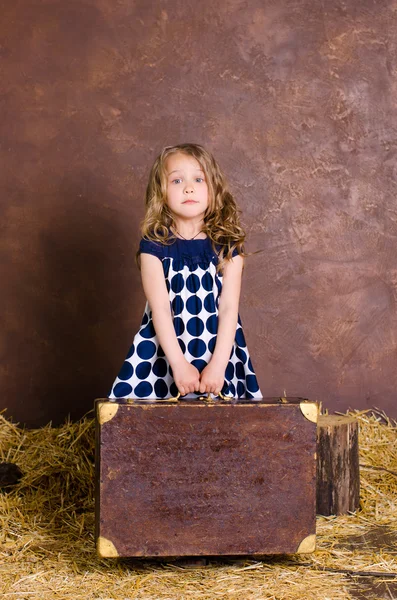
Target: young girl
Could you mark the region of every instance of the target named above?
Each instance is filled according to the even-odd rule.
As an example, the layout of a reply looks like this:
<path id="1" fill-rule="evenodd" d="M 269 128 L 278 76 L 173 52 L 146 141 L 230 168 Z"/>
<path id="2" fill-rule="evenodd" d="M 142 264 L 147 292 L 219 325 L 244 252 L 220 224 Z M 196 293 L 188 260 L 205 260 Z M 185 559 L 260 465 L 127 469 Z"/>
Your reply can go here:
<path id="1" fill-rule="evenodd" d="M 111 400 L 128 397 L 159 399 L 174 397 L 179 393 L 188 399 L 210 394 L 241 398 L 262 398 L 245 340 L 238 311 L 242 271 L 245 254 L 243 248 L 245 236 L 239 222 L 238 210 L 234 198 L 228 190 L 223 174 L 213 156 L 202 147 L 195 144 L 183 144 L 164 148 L 152 167 L 146 193 L 146 214 L 142 224 L 142 237 L 136 259 L 140 265 L 143 286 L 147 301 L 142 321 L 129 352 L 109 394 Z"/>

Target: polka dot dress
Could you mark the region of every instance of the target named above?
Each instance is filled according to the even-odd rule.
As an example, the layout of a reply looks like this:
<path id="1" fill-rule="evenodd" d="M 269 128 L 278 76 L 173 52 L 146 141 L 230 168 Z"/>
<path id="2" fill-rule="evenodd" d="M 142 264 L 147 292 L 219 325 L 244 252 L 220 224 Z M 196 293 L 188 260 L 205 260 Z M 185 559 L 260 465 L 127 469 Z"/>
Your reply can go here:
<path id="1" fill-rule="evenodd" d="M 171 305 L 174 326 L 179 344 L 187 360 L 201 372 L 210 360 L 215 347 L 218 324 L 218 312 L 219 300 L 222 289 L 222 275 L 216 272 L 218 257 L 214 252 L 209 238 L 189 240 L 175 239 L 175 242 L 168 246 L 142 239 L 140 245 L 141 252 L 155 255 L 161 260 Z M 112 400 L 123 398 L 137 398 L 162 399 L 177 395 L 178 391 L 174 382 L 171 367 L 156 337 L 149 305 L 146 303 L 143 319 L 125 360 L 108 396 Z M 240 318 L 238 317 L 234 342 L 226 370 L 222 394 L 238 398 L 262 398 L 245 339 Z M 197 398 L 201 393 L 188 393 L 184 398 Z"/>

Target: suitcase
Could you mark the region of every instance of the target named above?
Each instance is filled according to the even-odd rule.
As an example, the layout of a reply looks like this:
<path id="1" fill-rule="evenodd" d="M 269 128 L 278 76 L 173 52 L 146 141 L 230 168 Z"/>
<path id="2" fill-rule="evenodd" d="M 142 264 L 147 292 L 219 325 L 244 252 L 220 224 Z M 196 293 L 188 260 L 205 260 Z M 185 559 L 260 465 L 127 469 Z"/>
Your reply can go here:
<path id="1" fill-rule="evenodd" d="M 315 551 L 316 489 L 316 426 L 318 414 L 318 404 L 301 398 L 252 400 L 213 400 L 210 396 L 196 400 L 125 400 L 113 402 L 103 399 L 96 400 L 96 547 L 100 557 L 167 557 L 309 553 Z"/>

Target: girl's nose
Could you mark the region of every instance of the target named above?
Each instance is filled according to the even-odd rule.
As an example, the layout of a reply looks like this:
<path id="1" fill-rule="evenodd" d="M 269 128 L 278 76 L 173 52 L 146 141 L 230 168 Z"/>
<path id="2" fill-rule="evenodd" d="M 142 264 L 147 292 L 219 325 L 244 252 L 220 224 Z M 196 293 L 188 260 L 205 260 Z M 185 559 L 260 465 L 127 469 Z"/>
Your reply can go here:
<path id="1" fill-rule="evenodd" d="M 185 187 L 185 194 L 188 194 L 193 192 L 193 186 L 191 184 L 187 184 Z"/>

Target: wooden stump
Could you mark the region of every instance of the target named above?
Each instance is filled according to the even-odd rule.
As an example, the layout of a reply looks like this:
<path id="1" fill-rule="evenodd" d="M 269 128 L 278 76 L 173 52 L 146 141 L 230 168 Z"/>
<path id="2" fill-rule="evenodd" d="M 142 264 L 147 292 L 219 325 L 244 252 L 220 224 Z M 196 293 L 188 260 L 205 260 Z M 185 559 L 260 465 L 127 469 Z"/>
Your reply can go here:
<path id="1" fill-rule="evenodd" d="M 317 427 L 317 514 L 324 515 L 339 515 L 354 511 L 359 507 L 359 494 L 360 488 L 359 469 L 358 422 L 355 417 L 331 415 L 319 415 Z"/>

